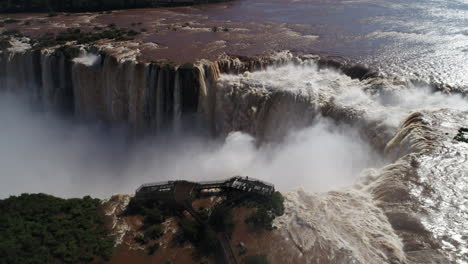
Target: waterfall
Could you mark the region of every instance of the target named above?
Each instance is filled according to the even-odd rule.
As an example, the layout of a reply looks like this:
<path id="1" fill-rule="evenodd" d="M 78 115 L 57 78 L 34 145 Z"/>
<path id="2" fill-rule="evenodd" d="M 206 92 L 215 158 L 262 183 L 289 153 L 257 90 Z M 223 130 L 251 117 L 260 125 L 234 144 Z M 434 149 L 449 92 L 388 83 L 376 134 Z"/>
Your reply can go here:
<path id="1" fill-rule="evenodd" d="M 42 97 L 41 95 L 43 105 L 46 109 L 51 108 L 52 104 L 52 98 L 54 94 L 55 90 L 56 83 L 55 81 L 59 74 L 60 69 L 58 67 L 56 68 L 53 67 L 55 63 L 56 58 L 52 57 L 50 51 L 45 51 L 41 54 L 42 84 Z"/>
<path id="2" fill-rule="evenodd" d="M 174 88 L 174 97 L 173 102 L 174 100 L 173 111 L 173 128 L 175 132 L 179 131 L 180 129 L 180 125 L 181 119 L 180 121 L 182 109 L 181 108 L 181 93 L 180 80 L 180 76 L 179 71 L 176 70 Z"/>
<path id="3" fill-rule="evenodd" d="M 208 76 L 200 76 L 202 66 L 180 67 L 162 63 L 146 63 L 129 60 L 120 60 L 104 53 L 92 53 L 81 50 L 79 57 L 72 58 L 60 50 L 47 50 L 38 51 L 7 52 L 0 54 L 0 83 L 2 90 L 22 92 L 40 102 L 45 109 L 72 114 L 78 119 L 87 120 L 98 120 L 111 123 L 121 123 L 127 125 L 132 134 L 141 134 L 148 130 L 159 131 L 171 128 L 178 129 L 184 116 L 207 115 L 208 108 L 199 106 L 199 101 L 206 101 L 208 83 L 204 83 L 206 78 L 215 79 Z M 211 119 L 199 118 L 207 121 Z"/>
<path id="4" fill-rule="evenodd" d="M 157 77 L 156 95 L 155 102 L 156 113 L 155 120 L 156 127 L 157 131 L 162 129 L 163 119 L 164 99 L 164 92 L 163 88 L 164 84 L 163 79 L 164 73 L 162 69 L 159 69 Z"/>
<path id="5" fill-rule="evenodd" d="M 41 53 L 36 51 L 28 50 L 29 51 L 6 53 L 0 54 L 0 90 L 8 90 L 11 92 L 23 92 L 36 99 L 40 98 L 40 92 L 42 84 L 42 78 L 39 70 L 41 65 L 39 65 Z"/>
<path id="6" fill-rule="evenodd" d="M 147 124 L 146 129 L 155 130 L 156 126 L 156 107 L 157 103 L 156 99 L 157 93 L 157 79 L 158 69 L 156 65 L 152 64 L 147 64 L 149 65 L 145 65 L 145 71 L 146 81 L 145 92 L 143 109 L 143 118 L 145 123 Z"/>
<path id="7" fill-rule="evenodd" d="M 82 48 L 78 57 L 74 57 L 61 49 L 47 49 L 39 51 L 27 50 L 19 52 L 3 52 L 0 57 L 0 84 L 2 88 L 23 92 L 41 103 L 44 108 L 62 113 L 69 113 L 81 120 L 97 120 L 109 123 L 125 124 L 133 134 L 143 134 L 148 130 L 156 132 L 169 129 L 176 130 L 181 129 L 182 120 L 192 122 L 189 126 L 211 131 L 213 135 L 230 130 L 232 127 L 224 127 L 225 123 L 220 122 L 219 107 L 225 107 L 219 101 L 224 95 L 217 92 L 218 88 L 216 82 L 222 72 L 229 73 L 241 73 L 248 70 L 262 69 L 271 64 L 281 64 L 291 59 L 291 54 L 285 53 L 273 58 L 268 57 L 242 61 L 238 58 L 223 57 L 214 62 L 203 60 L 195 64 L 173 65 L 166 63 L 149 63 L 117 58 L 105 52 L 91 52 Z M 266 116 L 264 118 L 270 120 L 275 119 Z"/>

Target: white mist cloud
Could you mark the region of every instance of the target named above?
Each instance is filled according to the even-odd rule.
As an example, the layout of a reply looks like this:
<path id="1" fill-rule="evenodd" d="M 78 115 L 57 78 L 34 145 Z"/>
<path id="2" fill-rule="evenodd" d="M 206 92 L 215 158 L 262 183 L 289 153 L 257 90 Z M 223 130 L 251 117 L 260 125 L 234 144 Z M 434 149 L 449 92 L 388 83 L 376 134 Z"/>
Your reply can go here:
<path id="1" fill-rule="evenodd" d="M 116 140 L 119 136 L 106 136 L 97 129 L 87 126 L 74 124 L 48 113 L 35 112 L 25 101 L 19 101 L 17 97 L 1 94 L 0 99 L 0 121 L 1 125 L 0 134 L 0 196 L 25 192 L 45 192 L 68 196 L 81 195 L 81 193 L 93 193 L 95 184 L 104 184 L 106 180 L 112 180 L 107 175 L 114 175 L 118 177 L 119 171 L 120 155 L 112 155 L 121 151 L 126 148 L 122 141 Z"/>
<path id="2" fill-rule="evenodd" d="M 299 187 L 312 191 L 326 191 L 352 183 L 361 170 L 370 166 L 374 166 L 376 161 L 369 146 L 350 127 L 336 127 L 325 119 L 321 119 L 313 126 L 293 133 L 286 137 L 283 143 L 271 144 L 257 148 L 252 137 L 244 133 L 234 132 L 225 139 L 216 140 L 188 135 L 167 135 L 127 145 L 124 134 L 114 131 L 105 131 L 97 125 L 76 124 L 48 113 L 36 112 L 24 102 L 10 95 L 1 95 L 0 100 L 0 122 L 2 126 L 0 133 L 0 197 L 27 192 L 43 192 L 66 197 L 75 197 L 89 194 L 100 197 L 107 197 L 115 192 L 131 193 L 141 184 L 146 182 L 173 179 L 201 180 L 226 178 L 236 175 L 246 175 L 274 182 L 282 190 Z"/>
<path id="3" fill-rule="evenodd" d="M 383 162 L 353 127 L 336 124 L 325 118 L 319 118 L 309 127 L 289 133 L 281 143 L 270 143 L 257 147 L 253 138 L 249 135 L 238 132 L 231 133 L 226 139 L 209 139 L 188 134 L 168 134 L 130 144 L 126 140 L 125 133 L 117 129 L 106 130 L 96 124 L 78 124 L 47 113 L 35 111 L 28 103 L 10 95 L 0 93 L 0 197 L 27 192 L 43 192 L 66 197 L 82 196 L 88 194 L 100 197 L 107 197 L 114 193 L 132 193 L 141 183 L 174 179 L 201 180 L 226 178 L 236 175 L 244 175 L 270 181 L 282 190 L 301 187 L 308 191 L 328 191 L 352 184 L 365 168 L 381 166 Z M 374 89 L 369 85 L 349 78 L 332 70 L 318 70 L 314 65 L 304 66 L 288 66 L 244 75 L 240 77 L 223 75 L 222 79 L 234 82 L 243 82 L 253 86 L 282 88 L 300 92 L 311 88 L 313 94 L 321 95 L 316 100 L 334 100 L 344 109 L 356 109 L 367 114 L 368 118 L 384 120 L 393 128 L 411 112 L 423 109 L 454 108 L 467 108 L 468 104 L 465 98 L 435 93 L 420 87 L 407 87 L 383 86 L 377 91 L 370 92 L 365 89 Z"/>
<path id="4" fill-rule="evenodd" d="M 358 134 L 354 128 L 347 126 L 336 126 L 326 119 L 320 119 L 310 127 L 294 132 L 288 136 L 283 144 L 261 150 L 261 158 L 270 157 L 256 165 L 252 171 L 253 175 L 273 181 L 284 189 L 301 187 L 309 191 L 326 191 L 350 185 L 356 181 L 356 177 L 366 168 L 379 166 L 383 163 L 379 155 L 373 151 L 369 145 Z"/>

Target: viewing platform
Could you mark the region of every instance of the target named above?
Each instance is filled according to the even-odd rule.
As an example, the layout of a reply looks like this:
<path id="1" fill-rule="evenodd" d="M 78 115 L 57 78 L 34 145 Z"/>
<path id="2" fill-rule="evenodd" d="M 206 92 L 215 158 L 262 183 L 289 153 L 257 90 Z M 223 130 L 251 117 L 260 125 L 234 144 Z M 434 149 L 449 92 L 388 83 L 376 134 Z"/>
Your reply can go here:
<path id="1" fill-rule="evenodd" d="M 249 177 L 237 176 L 222 180 L 205 181 L 197 182 L 190 182 L 194 185 L 194 189 L 197 190 L 223 189 L 224 190 L 231 189 L 260 194 L 267 195 L 271 194 L 275 192 L 275 188 L 273 184 Z M 187 182 L 189 181 L 164 181 L 158 182 L 144 184 L 139 187 L 136 191 L 136 195 L 149 193 L 154 192 L 171 192 L 175 190 L 177 183 L 183 182 Z"/>
<path id="2" fill-rule="evenodd" d="M 236 190 L 242 192 L 240 196 L 229 201 L 234 202 L 251 194 L 249 193 L 267 196 L 272 194 L 276 191 L 274 185 L 254 178 L 248 177 L 236 176 L 227 179 L 219 180 L 194 182 L 183 180 L 154 182 L 141 185 L 136 191 L 136 196 L 145 196 L 164 200 L 168 202 L 177 204 L 182 207 L 201 225 L 215 234 L 222 248 L 224 261 L 223 263 L 230 264 L 237 264 L 238 262 L 232 249 L 228 238 L 225 233 L 215 231 L 207 220 L 202 217 L 192 206 L 192 202 L 194 197 L 194 191 L 197 192 L 215 190 L 209 195 L 217 195 L 223 191 Z"/>

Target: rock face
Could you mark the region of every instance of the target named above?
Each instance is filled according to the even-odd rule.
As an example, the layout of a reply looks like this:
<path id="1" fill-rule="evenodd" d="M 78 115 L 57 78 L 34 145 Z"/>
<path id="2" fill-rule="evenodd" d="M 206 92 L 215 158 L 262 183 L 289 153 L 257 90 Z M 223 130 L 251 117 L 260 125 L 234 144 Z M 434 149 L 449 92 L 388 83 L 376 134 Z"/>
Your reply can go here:
<path id="1" fill-rule="evenodd" d="M 133 231 L 131 227 L 132 225 L 128 223 L 124 217 L 120 217 L 124 212 L 128 205 L 132 197 L 133 196 L 129 195 L 118 194 L 113 196 L 108 200 L 104 202 L 103 206 L 104 210 L 104 214 L 109 217 L 109 220 L 112 232 L 111 234 L 115 237 L 115 242 L 117 246 L 123 243 L 125 236 L 129 233 Z"/>

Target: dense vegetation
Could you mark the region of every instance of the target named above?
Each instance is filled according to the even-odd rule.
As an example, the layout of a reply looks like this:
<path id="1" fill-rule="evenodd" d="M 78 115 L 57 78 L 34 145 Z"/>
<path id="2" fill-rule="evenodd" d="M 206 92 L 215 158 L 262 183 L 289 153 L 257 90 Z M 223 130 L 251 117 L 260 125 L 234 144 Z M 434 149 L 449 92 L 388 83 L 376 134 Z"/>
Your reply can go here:
<path id="1" fill-rule="evenodd" d="M 221 248 L 218 238 L 218 234 L 227 238 L 231 237 L 235 225 L 231 210 L 235 207 L 243 207 L 254 208 L 255 212 L 245 220 L 256 231 L 269 230 L 273 230 L 272 222 L 277 217 L 284 213 L 283 196 L 278 192 L 268 195 L 264 195 L 233 190 L 229 190 L 220 195 L 227 197 L 224 201 L 211 208 L 200 208 L 195 219 L 191 216 L 184 212 L 187 205 L 178 204 L 174 199 L 172 192 L 147 195 L 138 195 L 131 199 L 126 211 L 127 215 L 140 215 L 144 216 L 144 224 L 141 230 L 142 235 L 136 237 L 137 242 L 145 246 L 151 255 L 160 247 L 158 241 L 164 232 L 162 224 L 168 217 L 177 217 L 180 229 L 178 233 L 173 237 L 173 243 L 180 246 L 190 242 L 195 248 L 195 257 L 214 256 L 220 252 Z M 251 263 L 266 263 L 266 258 L 263 256 L 251 256 Z M 205 196 L 199 193 L 192 193 L 192 199 L 198 199 Z"/>
<path id="2" fill-rule="evenodd" d="M 153 254 L 157 249 L 159 244 L 157 241 L 162 235 L 164 231 L 162 224 L 167 218 L 175 216 L 179 219 L 180 233 L 175 236 L 173 243 L 181 245 L 190 242 L 197 249 L 197 254 L 201 256 L 206 255 L 210 255 L 219 249 L 218 241 L 216 238 L 216 234 L 204 225 L 199 223 L 193 219 L 188 217 L 183 214 L 184 208 L 175 203 L 171 203 L 166 199 L 159 199 L 155 197 L 147 196 L 135 196 L 130 202 L 125 214 L 132 215 L 140 215 L 144 216 L 144 224 L 141 230 L 144 235 L 136 237 L 137 242 L 147 246 L 148 253 Z M 216 214 L 216 220 L 211 220 L 216 222 L 218 228 L 225 229 L 221 226 L 225 218 L 224 216 L 225 210 L 221 209 Z"/>
<path id="3" fill-rule="evenodd" d="M 21 264 L 32 263 L 84 263 L 92 261 L 98 258 L 109 259 L 112 254 L 114 240 L 109 236 L 104 224 L 104 215 L 99 212 L 101 204 L 99 199 L 91 199 L 88 195 L 82 199 L 62 199 L 43 194 L 24 194 L 18 197 L 13 196 L 4 200 L 0 200 L 0 263 L 11 264 L 17 263 Z"/>
<path id="4" fill-rule="evenodd" d="M 453 138 L 456 140 L 462 142 L 468 143 L 468 128 L 463 128 L 463 127 L 459 129 L 457 135 Z"/>
<path id="5" fill-rule="evenodd" d="M 255 213 L 247 218 L 245 221 L 246 223 L 250 224 L 255 231 L 269 230 L 273 230 L 273 221 L 276 217 L 284 214 L 284 198 L 280 192 L 276 192 L 271 195 L 267 196 L 259 195 L 254 195 L 247 200 L 241 205 L 248 207 L 256 209 Z"/>
<path id="6" fill-rule="evenodd" d="M 209 217 L 209 221 L 210 225 L 214 228 L 215 231 L 219 232 L 223 232 L 229 235 L 230 236 L 234 228 L 234 222 L 231 211 L 231 208 L 228 207 L 222 204 L 220 204 L 213 209 Z"/>
<path id="7" fill-rule="evenodd" d="M 61 50 L 63 53 L 72 57 L 79 55 L 79 50 L 80 49 L 65 45 L 69 42 L 73 42 L 77 44 L 89 44 L 103 39 L 107 39 L 121 41 L 133 40 L 133 38 L 141 32 L 130 29 L 117 28 L 114 23 L 103 28 L 99 27 L 95 27 L 93 31 L 85 32 L 78 28 L 69 28 L 56 34 L 52 33 L 47 33 L 31 41 L 33 48 L 38 49 L 55 46 L 62 46 Z M 11 30 L 6 30 L 0 34 L 0 50 L 11 47 L 9 42 L 12 37 L 20 38 L 24 36 L 18 29 L 9 29 Z"/>
<path id="8" fill-rule="evenodd" d="M 33 11 L 46 12 L 70 12 L 93 11 L 99 11 L 119 9 L 154 7 L 173 5 L 189 4 L 193 2 L 191 1 L 178 2 L 162 0 L 0 0 L 0 12 L 29 12 Z M 220 0 L 200 0 L 196 3 L 216 2 Z"/>
<path id="9" fill-rule="evenodd" d="M 113 24 L 109 24 L 106 28 L 100 28 L 96 27 L 94 32 L 85 32 L 78 28 L 70 28 L 57 34 L 51 34 L 53 33 L 46 34 L 40 37 L 34 41 L 33 46 L 38 49 L 51 46 L 62 45 L 70 41 L 74 41 L 78 44 L 86 44 L 94 42 L 103 39 L 111 39 L 119 41 L 133 40 L 133 37 L 141 33 L 131 29 L 129 30 L 118 28 Z"/>
<path id="10" fill-rule="evenodd" d="M 168 217 L 180 215 L 182 211 L 180 206 L 174 204 L 170 204 L 156 197 L 146 196 L 135 196 L 130 201 L 125 212 L 126 215 L 140 215 L 144 216 L 144 224 L 141 230 L 143 235 L 135 237 L 136 241 L 142 245 L 146 246 L 149 254 L 154 254 L 159 247 L 159 243 L 156 241 L 164 234 L 164 228 L 162 224 Z"/>
<path id="11" fill-rule="evenodd" d="M 180 220 L 179 225 L 182 231 L 181 236 L 178 236 L 179 242 L 183 242 L 187 241 L 193 244 L 197 251 L 196 253 L 201 256 L 208 256 L 216 254 L 220 249 L 220 245 L 215 233 L 204 225 L 203 225 L 192 219 L 185 217 Z"/>

